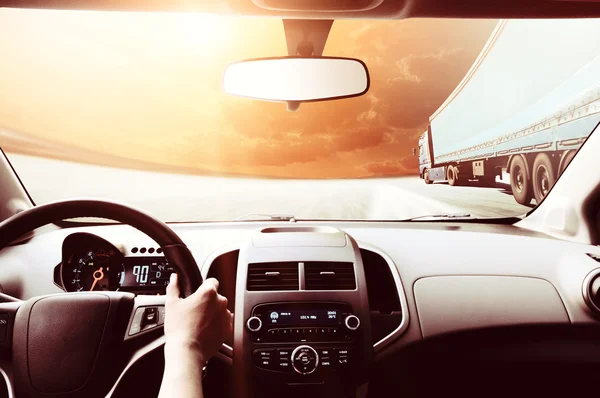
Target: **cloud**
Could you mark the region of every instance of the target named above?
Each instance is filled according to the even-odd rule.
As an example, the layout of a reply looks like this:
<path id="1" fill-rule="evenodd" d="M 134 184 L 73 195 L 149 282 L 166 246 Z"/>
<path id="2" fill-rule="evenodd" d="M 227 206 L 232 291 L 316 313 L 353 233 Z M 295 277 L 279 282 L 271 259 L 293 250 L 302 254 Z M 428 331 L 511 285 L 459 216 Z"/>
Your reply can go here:
<path id="1" fill-rule="evenodd" d="M 365 164 L 362 168 L 371 176 L 389 176 L 404 175 L 408 173 L 414 174 L 415 170 L 418 170 L 418 162 L 416 157 L 406 157 L 398 160 L 388 160 L 380 162 L 373 162 Z"/>
<path id="2" fill-rule="evenodd" d="M 399 61 L 396 62 L 400 75 L 389 80 L 393 81 L 406 80 L 411 82 L 420 83 L 423 79 L 415 72 L 413 72 L 413 65 L 416 60 L 421 60 L 442 61 L 445 57 L 454 55 L 460 52 L 461 48 L 453 48 L 455 49 L 441 50 L 437 53 L 423 54 L 411 54 L 403 58 Z M 419 69 L 419 75 L 421 70 Z"/>
<path id="3" fill-rule="evenodd" d="M 302 104 L 298 112 L 286 112 L 285 104 L 254 101 L 226 95 L 220 86 L 225 65 L 240 59 L 284 55 L 286 47 L 281 21 L 269 19 L 227 19 L 227 31 L 216 40 L 207 34 L 189 34 L 207 29 L 201 16 L 181 19 L 177 16 L 124 16 L 44 12 L 35 18 L 29 12 L 17 10 L 0 15 L 0 26 L 9 26 L 16 40 L 0 42 L 0 53 L 11 55 L 2 60 L 6 78 L 0 81 L 0 92 L 11 93 L 4 99 L 0 98 L 1 120 L 6 126 L 63 144 L 109 153 L 136 161 L 153 162 L 173 166 L 258 175 L 266 170 L 272 175 L 302 178 L 341 176 L 386 175 L 393 173 L 414 173 L 417 169 L 414 157 L 407 158 L 432 114 L 458 84 L 482 48 L 496 22 L 488 20 L 424 20 L 380 21 L 339 20 L 334 23 L 323 55 L 361 58 L 367 63 L 371 79 L 370 91 L 365 96 L 344 100 Z M 109 34 L 98 35 L 98 27 L 111 25 Z M 39 29 L 35 26 L 50 26 L 54 29 Z M 65 118 L 65 111 L 77 109 Z M 163 28 L 156 34 L 156 23 Z"/>

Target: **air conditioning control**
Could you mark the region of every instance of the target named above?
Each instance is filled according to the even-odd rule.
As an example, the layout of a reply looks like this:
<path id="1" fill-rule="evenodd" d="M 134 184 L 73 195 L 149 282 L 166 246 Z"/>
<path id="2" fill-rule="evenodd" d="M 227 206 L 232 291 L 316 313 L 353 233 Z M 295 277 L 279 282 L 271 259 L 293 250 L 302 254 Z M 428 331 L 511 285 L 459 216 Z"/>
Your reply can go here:
<path id="1" fill-rule="evenodd" d="M 294 349 L 291 355 L 291 361 L 293 369 L 298 373 L 302 375 L 307 375 L 313 373 L 317 368 L 319 364 L 319 357 L 317 353 L 311 346 L 306 345 L 302 345 Z"/>
<path id="2" fill-rule="evenodd" d="M 360 325 L 360 319 L 355 315 L 349 315 L 345 318 L 344 322 L 346 327 L 350 330 L 354 331 L 358 329 Z"/>
<path id="3" fill-rule="evenodd" d="M 246 325 L 247 329 L 251 332 L 258 332 L 262 327 L 262 323 L 261 319 L 255 316 L 252 316 L 247 320 Z"/>

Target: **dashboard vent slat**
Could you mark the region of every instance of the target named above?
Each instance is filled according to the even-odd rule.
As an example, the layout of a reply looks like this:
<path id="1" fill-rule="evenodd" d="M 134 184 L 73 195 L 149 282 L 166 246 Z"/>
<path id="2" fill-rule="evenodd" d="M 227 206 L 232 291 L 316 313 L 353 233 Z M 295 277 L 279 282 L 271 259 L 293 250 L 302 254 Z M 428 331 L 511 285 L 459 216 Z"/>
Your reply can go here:
<path id="1" fill-rule="evenodd" d="M 270 263 L 253 263 L 248 265 L 247 286 L 247 291 L 268 291 L 291 290 L 299 290 L 299 267 L 297 262 L 274 262 Z"/>
<path id="2" fill-rule="evenodd" d="M 352 290 L 356 289 L 356 281 L 353 263 L 349 262 L 304 262 L 305 276 L 305 286 L 306 290 Z"/>

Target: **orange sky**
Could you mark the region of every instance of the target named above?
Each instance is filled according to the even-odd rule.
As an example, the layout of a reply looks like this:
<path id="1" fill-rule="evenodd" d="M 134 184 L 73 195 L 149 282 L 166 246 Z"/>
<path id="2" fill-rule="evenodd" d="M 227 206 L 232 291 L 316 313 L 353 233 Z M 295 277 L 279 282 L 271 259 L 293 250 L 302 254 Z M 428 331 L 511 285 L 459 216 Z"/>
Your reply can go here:
<path id="1" fill-rule="evenodd" d="M 431 115 L 460 81 L 485 43 L 495 24 L 493 20 L 335 21 L 324 54 L 362 58 L 370 69 L 371 89 L 365 96 L 348 100 L 303 104 L 297 113 L 287 112 L 284 104 L 262 102 L 228 96 L 221 91 L 221 76 L 228 62 L 249 58 L 286 55 L 282 21 L 277 19 L 231 18 L 189 14 L 113 13 L 23 10 L 0 9 L 0 126 L 72 146 L 128 158 L 133 160 L 222 172 L 298 178 L 326 178 L 413 174 L 417 172 L 417 159 L 410 154 Z"/>

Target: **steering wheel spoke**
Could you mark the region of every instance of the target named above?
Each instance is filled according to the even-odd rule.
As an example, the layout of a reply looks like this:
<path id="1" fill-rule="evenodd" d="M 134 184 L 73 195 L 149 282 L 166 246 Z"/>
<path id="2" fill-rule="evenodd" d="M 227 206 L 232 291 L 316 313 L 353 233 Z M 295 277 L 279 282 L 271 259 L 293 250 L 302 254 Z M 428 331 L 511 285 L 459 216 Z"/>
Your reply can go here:
<path id="1" fill-rule="evenodd" d="M 163 295 L 140 295 L 135 297 L 134 304 L 127 329 L 125 334 L 124 341 L 132 341 L 149 334 L 163 333 L 163 328 L 165 316 L 165 305 L 166 297 Z"/>

